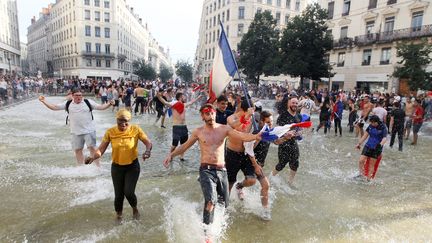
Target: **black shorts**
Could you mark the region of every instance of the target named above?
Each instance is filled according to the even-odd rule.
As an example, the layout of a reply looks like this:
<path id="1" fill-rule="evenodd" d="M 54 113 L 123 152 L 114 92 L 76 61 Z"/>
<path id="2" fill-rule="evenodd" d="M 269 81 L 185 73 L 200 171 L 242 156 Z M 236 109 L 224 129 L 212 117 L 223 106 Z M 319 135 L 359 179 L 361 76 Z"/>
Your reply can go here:
<path id="1" fill-rule="evenodd" d="M 293 143 L 295 144 L 285 144 L 279 145 L 278 150 L 278 159 L 279 161 L 275 168 L 278 171 L 282 171 L 284 167 L 288 164 L 289 164 L 290 169 L 296 172 L 299 166 L 299 149 L 297 143 Z"/>
<path id="2" fill-rule="evenodd" d="M 115 100 L 114 107 L 119 107 L 120 100 L 119 102 L 119 100 Z"/>
<path id="3" fill-rule="evenodd" d="M 376 159 L 381 155 L 382 151 L 382 146 L 378 144 L 376 148 L 370 148 L 366 146 L 364 146 L 364 147 L 361 154 L 368 157 Z"/>
<path id="4" fill-rule="evenodd" d="M 229 183 L 232 184 L 236 182 L 236 178 L 239 171 L 242 170 L 243 173 L 246 178 L 256 178 L 256 177 L 252 163 L 248 155 L 247 154 L 246 156 L 244 152 L 237 152 L 233 151 L 228 148 L 226 148 L 225 156 L 225 160 L 226 164 L 225 165 L 227 170 Z"/>
<path id="5" fill-rule="evenodd" d="M 159 108 L 156 108 L 157 113 L 157 117 L 160 118 L 160 117 L 165 115 L 165 113 L 163 107 L 161 108 L 157 107 Z"/>
<path id="6" fill-rule="evenodd" d="M 172 136 L 172 146 L 178 146 L 179 142 L 181 144 L 184 144 L 188 139 L 188 130 L 186 125 L 173 125 Z"/>
<path id="7" fill-rule="evenodd" d="M 222 169 L 200 168 L 199 173 L 199 180 L 204 197 L 206 206 L 209 201 L 214 205 L 218 202 L 218 198 L 222 198 L 223 202 L 225 203 L 225 207 L 227 207 L 229 203 L 229 193 L 227 176 L 227 172 L 225 168 Z"/>
<path id="8" fill-rule="evenodd" d="M 125 106 L 127 107 L 131 107 L 131 99 L 130 98 L 128 99 L 124 99 Z"/>
<path id="9" fill-rule="evenodd" d="M 412 128 L 413 126 L 413 133 L 416 134 L 419 132 L 422 125 L 422 123 L 413 123 Z"/>

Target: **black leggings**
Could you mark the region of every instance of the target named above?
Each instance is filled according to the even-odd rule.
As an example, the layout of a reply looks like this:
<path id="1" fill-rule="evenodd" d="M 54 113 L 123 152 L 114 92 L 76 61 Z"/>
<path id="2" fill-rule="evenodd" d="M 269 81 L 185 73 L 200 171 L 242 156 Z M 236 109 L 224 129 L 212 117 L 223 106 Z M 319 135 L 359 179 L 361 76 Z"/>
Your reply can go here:
<path id="1" fill-rule="evenodd" d="M 403 147 L 403 142 L 404 126 L 394 126 L 392 129 L 391 133 L 390 146 L 391 147 L 392 147 L 395 141 L 396 134 L 398 134 L 399 150 L 400 151 L 402 151 Z"/>
<path id="2" fill-rule="evenodd" d="M 112 163 L 111 172 L 114 187 L 115 197 L 114 204 L 116 212 L 122 212 L 123 206 L 124 197 L 126 197 L 131 207 L 137 207 L 137 199 L 135 193 L 135 188 L 139 177 L 140 171 L 140 166 L 138 160 L 139 159 L 135 159 L 132 164 L 126 165 L 120 165 Z"/>
<path id="3" fill-rule="evenodd" d="M 335 132 L 336 136 L 337 135 L 338 127 L 339 129 L 339 134 L 342 135 L 342 132 L 341 119 L 340 119 L 337 117 L 334 118 Z"/>

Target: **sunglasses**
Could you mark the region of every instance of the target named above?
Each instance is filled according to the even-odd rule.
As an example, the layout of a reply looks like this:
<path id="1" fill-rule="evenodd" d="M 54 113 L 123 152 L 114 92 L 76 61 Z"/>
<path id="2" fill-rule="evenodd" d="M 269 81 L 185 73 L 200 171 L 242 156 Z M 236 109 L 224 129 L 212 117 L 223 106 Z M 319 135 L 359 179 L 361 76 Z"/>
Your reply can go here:
<path id="1" fill-rule="evenodd" d="M 129 123 L 129 120 L 125 119 L 117 119 L 117 123 L 120 124 L 125 124 Z"/>

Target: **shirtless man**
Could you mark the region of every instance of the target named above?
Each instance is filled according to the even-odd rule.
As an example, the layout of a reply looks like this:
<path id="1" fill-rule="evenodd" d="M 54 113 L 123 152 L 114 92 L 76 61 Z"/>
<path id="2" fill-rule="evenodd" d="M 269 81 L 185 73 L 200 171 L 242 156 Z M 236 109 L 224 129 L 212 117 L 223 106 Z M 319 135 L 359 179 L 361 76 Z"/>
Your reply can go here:
<path id="1" fill-rule="evenodd" d="M 173 124 L 172 137 L 172 143 L 171 152 L 175 150 L 179 143 L 184 144 L 188 139 L 188 131 L 185 120 L 185 116 L 186 112 L 185 108 L 189 107 L 202 97 L 199 96 L 190 102 L 186 103 L 186 98 L 184 94 L 179 92 L 175 97 L 177 102 L 173 103 L 168 102 L 159 94 L 157 96 L 160 102 L 172 109 Z M 185 155 L 181 154 L 180 159 L 182 161 L 184 161 L 184 156 Z"/>
<path id="2" fill-rule="evenodd" d="M 405 138 L 407 141 L 410 135 L 412 124 L 412 119 L 415 108 L 413 103 L 410 97 L 407 97 L 406 101 L 405 110 L 405 126 L 404 124 L 405 130 L 404 132 Z"/>
<path id="3" fill-rule="evenodd" d="M 145 97 L 147 92 L 148 92 L 145 88 L 144 90 L 143 84 L 140 84 L 134 91 L 134 97 L 136 98 L 136 102 L 134 112 L 135 115 L 137 115 L 138 109 L 140 106 L 140 113 L 138 114 L 142 115 L 144 113 L 144 109 L 146 105 L 146 102 Z"/>
<path id="4" fill-rule="evenodd" d="M 360 117 L 358 122 L 356 124 L 360 132 L 360 138 L 363 137 L 364 133 L 363 127 L 364 127 L 366 121 L 368 120 L 369 114 L 372 110 L 374 107 L 374 105 L 370 102 L 370 98 L 369 95 L 365 95 L 364 98 L 364 103 L 363 108 L 361 111 Z"/>
<path id="5" fill-rule="evenodd" d="M 256 183 L 256 175 L 262 175 L 262 168 L 257 163 L 253 163 L 247 154 L 245 155 L 243 143 L 240 139 L 234 138 L 227 139 L 226 148 L 226 163 L 230 192 L 237 179 L 237 174 L 241 169 L 245 177 L 243 181 L 236 184 L 237 193 L 240 200 L 243 200 L 244 196 L 242 188 L 251 186 Z M 227 121 L 230 126 L 234 129 L 241 132 L 249 132 L 252 127 L 252 117 L 254 112 L 254 108 L 250 107 L 246 99 L 244 99 L 240 102 L 240 106 L 234 114 L 228 117 Z"/>
<path id="6" fill-rule="evenodd" d="M 201 152 L 200 163 L 200 182 L 204 197 L 203 223 L 208 225 L 213 222 L 214 208 L 219 196 L 227 207 L 229 203 L 229 196 L 227 176 L 227 172 L 225 168 L 224 143 L 226 137 L 242 141 L 252 141 L 261 139 L 261 134 L 251 134 L 238 132 L 227 125 L 219 124 L 215 122 L 216 112 L 212 105 L 206 104 L 200 108 L 201 117 L 205 124 L 193 131 L 190 138 L 182 145 L 176 148 L 173 152 L 169 153 L 163 163 L 165 167 L 168 167 L 173 157 L 183 154 L 186 151 L 198 140 Z"/>

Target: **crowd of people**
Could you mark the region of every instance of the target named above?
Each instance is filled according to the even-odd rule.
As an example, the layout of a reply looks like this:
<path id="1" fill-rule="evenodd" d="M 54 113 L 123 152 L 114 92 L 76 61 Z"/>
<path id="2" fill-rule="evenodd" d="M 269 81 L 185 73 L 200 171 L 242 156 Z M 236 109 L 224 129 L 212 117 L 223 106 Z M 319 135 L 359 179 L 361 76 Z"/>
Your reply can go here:
<path id="1" fill-rule="evenodd" d="M 314 113 L 318 113 L 319 121 L 316 127 L 309 129 L 318 134 L 323 127 L 325 134 L 329 134 L 332 128 L 336 137 L 342 137 L 344 132 L 353 133 L 359 139 L 357 144 L 353 144 L 353 148 L 362 149 L 356 180 L 370 181 L 375 177 L 384 146 L 387 142 L 387 134 L 390 134 L 390 147 L 394 146 L 396 135 L 398 135 L 398 150 L 403 151 L 404 141 L 409 140 L 412 131 L 411 145 L 415 145 L 419 142 L 418 135 L 423 123 L 431 119 L 432 101 L 432 93 L 403 96 L 395 94 L 370 93 L 317 90 L 293 90 L 283 86 L 267 85 L 267 91 L 260 90 L 259 86 L 250 85 L 248 94 L 244 95 L 241 88 L 236 86 L 228 86 L 213 104 L 208 103 L 207 86 L 198 84 L 183 85 L 172 82 L 150 81 L 128 81 L 122 80 L 112 81 L 70 80 L 55 88 L 68 90 L 68 99 L 58 104 L 50 104 L 43 95 L 38 98 L 50 110 L 66 110 L 69 117 L 72 145 L 78 164 L 98 163 L 99 159 L 111 143 L 112 149 L 112 161 L 111 172 L 115 194 L 115 208 L 117 219 L 121 221 L 123 214 L 123 201 L 125 196 L 132 208 L 134 218 L 139 218 L 135 188 L 140 172 L 138 157 L 138 140 L 147 147 L 142 156 L 143 161 L 150 158 L 152 146 L 151 138 L 147 136 L 140 126 L 130 124 L 132 117 L 148 113 L 154 115 L 154 124 L 166 130 L 166 116 L 172 117 L 172 147 L 163 163 L 168 169 L 173 158 L 177 156 L 184 160 L 183 154 L 194 144 L 198 142 L 201 151 L 199 179 L 204 198 L 203 223 L 208 225 L 213 222 L 214 206 L 219 203 L 228 207 L 230 194 L 233 188 L 241 201 L 244 197 L 243 188 L 251 186 L 259 182 L 261 190 L 262 219 L 271 220 L 268 196 L 269 189 L 276 176 L 286 167 L 288 171 L 288 186 L 296 190 L 294 179 L 300 164 L 300 150 L 297 142 L 302 139 L 302 129 L 292 128 L 272 139 L 268 139 L 272 130 L 310 121 Z M 111 107 L 116 113 L 116 125 L 107 130 L 99 146 L 97 146 L 92 110 L 104 110 Z M 268 176 L 264 174 L 263 169 L 271 143 L 278 146 L 278 161 Z M 188 109 L 198 109 L 204 124 L 189 133 L 186 113 Z M 263 93 L 270 99 L 275 99 L 274 108 L 264 109 L 261 98 Z M 99 102 L 84 98 L 84 94 L 93 94 Z M 86 144 L 91 156 L 84 158 L 83 151 Z M 243 181 L 237 181 L 237 175 L 241 170 L 244 176 Z M 49 91 L 49 81 L 42 85 L 44 92 Z M 24 78 L 21 82 L 28 82 Z M 346 124 L 346 130 L 342 124 Z"/>

